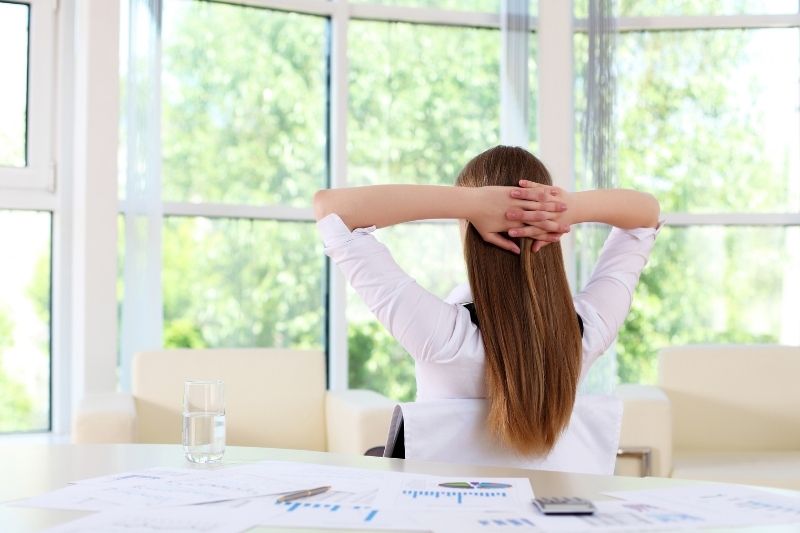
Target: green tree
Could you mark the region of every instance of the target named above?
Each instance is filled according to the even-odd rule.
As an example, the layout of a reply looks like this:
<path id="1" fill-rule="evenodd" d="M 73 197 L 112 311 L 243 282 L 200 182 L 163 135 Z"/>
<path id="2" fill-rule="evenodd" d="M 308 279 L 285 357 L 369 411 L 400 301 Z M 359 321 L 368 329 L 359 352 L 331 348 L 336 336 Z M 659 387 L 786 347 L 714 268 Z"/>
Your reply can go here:
<path id="1" fill-rule="evenodd" d="M 715 31 L 625 33 L 619 35 L 616 66 L 618 75 L 617 116 L 618 183 L 622 186 L 644 189 L 657 195 L 665 212 L 769 211 L 787 208 L 790 200 L 788 156 L 776 159 L 768 148 L 764 132 L 768 131 L 763 109 L 766 80 L 762 79 L 758 57 L 752 51 L 759 46 L 770 45 L 776 55 L 797 39 L 778 30 L 719 30 Z M 635 294 L 633 306 L 617 341 L 619 379 L 624 382 L 653 382 L 656 378 L 656 354 L 661 347 L 690 343 L 727 342 L 732 343 L 777 342 L 781 324 L 780 305 L 786 256 L 786 233 L 782 228 L 664 228 Z M 587 39 L 576 36 L 576 56 L 580 64 L 585 63 Z M 650 3 L 628 1 L 621 7 L 630 11 Z M 577 92 L 582 90 L 582 79 L 578 79 Z M 791 101 L 786 114 L 792 117 Z"/>
<path id="2" fill-rule="evenodd" d="M 4 432 L 24 430 L 31 425 L 31 420 L 35 410 L 33 401 L 28 392 L 20 383 L 10 377 L 3 369 L 2 352 L 13 344 L 13 322 L 4 310 L 0 308 L 0 433 Z"/>

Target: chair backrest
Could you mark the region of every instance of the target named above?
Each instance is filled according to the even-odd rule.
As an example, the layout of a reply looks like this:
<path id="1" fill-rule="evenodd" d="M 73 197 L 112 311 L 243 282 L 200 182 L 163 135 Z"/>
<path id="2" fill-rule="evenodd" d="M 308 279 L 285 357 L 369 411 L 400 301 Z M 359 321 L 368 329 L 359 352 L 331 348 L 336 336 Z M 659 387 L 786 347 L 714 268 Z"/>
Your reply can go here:
<path id="1" fill-rule="evenodd" d="M 673 445 L 678 450 L 708 450 L 731 451 L 758 450 L 800 450 L 800 347 L 765 345 L 690 345 L 663 349 L 659 355 L 659 385 L 669 397 L 673 419 Z"/>
<path id="2" fill-rule="evenodd" d="M 226 443 L 232 445 L 292 448 L 324 451 L 326 447 L 325 416 L 325 357 L 323 352 L 280 349 L 215 349 L 193 350 L 188 349 L 146 352 L 137 354 L 134 360 L 132 389 L 137 411 L 137 442 L 156 443 L 177 443 L 181 442 L 183 384 L 186 379 L 222 379 L 225 384 L 226 423 Z"/>
<path id="3" fill-rule="evenodd" d="M 608 475 L 613 474 L 619 440 L 622 414 L 622 405 L 619 399 L 611 396 L 578 395 L 569 424 L 547 456 L 524 456 L 499 446 L 496 437 L 490 432 L 486 423 L 487 413 L 487 401 L 482 399 L 454 399 L 432 400 L 401 404 L 395 408 L 385 452 L 386 456 L 395 456 L 400 424 L 402 419 L 404 458 L 449 462 Z"/>

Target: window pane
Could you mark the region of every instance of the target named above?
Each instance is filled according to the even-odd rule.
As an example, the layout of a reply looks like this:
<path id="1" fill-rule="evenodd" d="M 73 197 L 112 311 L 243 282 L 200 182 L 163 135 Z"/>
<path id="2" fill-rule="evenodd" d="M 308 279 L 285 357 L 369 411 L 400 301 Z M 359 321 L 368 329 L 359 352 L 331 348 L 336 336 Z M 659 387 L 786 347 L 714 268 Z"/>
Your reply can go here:
<path id="1" fill-rule="evenodd" d="M 635 294 L 633 307 L 618 338 L 617 349 L 620 379 L 624 382 L 654 382 L 656 377 L 656 356 L 659 349 L 666 346 L 693 343 L 765 343 L 800 344 L 800 329 L 797 322 L 800 310 L 800 227 L 707 227 L 673 228 L 667 226 L 662 231 Z"/>
<path id="2" fill-rule="evenodd" d="M 618 181 L 621 186 L 639 188 L 657 194 L 666 212 L 797 211 L 800 207 L 800 126 L 798 82 L 800 78 L 800 32 L 796 29 L 766 29 L 762 30 L 734 30 L 624 33 L 619 36 L 616 63 L 618 78 L 615 125 L 617 129 Z M 585 65 L 586 37 L 576 36 L 576 48 L 583 57 L 579 62 Z M 576 109 L 583 109 L 581 81 L 577 86 Z"/>
<path id="3" fill-rule="evenodd" d="M 722 15 L 745 14 L 785 14 L 798 12 L 798 0 L 620 0 L 617 5 L 617 13 L 621 16 L 659 16 L 682 15 Z M 588 0 L 575 0 L 575 13 L 577 17 L 586 17 L 588 12 Z"/>
<path id="4" fill-rule="evenodd" d="M 500 0 L 354 0 L 357 2 L 364 2 L 413 7 L 423 7 L 443 9 L 471 11 L 479 11 L 498 12 L 500 8 Z M 532 5 L 530 9 L 535 9 Z"/>
<path id="5" fill-rule="evenodd" d="M 313 223 L 248 220 L 168 217 L 164 222 L 163 251 L 164 342 L 166 347 L 283 347 L 323 349 L 324 294 L 323 289 L 324 255 Z"/>
<path id="6" fill-rule="evenodd" d="M 28 79 L 28 46 L 29 6 L 21 4 L 0 3 L 0 70 L 3 74 L 3 80 L 0 84 L 0 166 L 23 167 L 27 165 L 27 101 Z"/>
<path id="7" fill-rule="evenodd" d="M 375 390 L 399 401 L 414 400 L 416 393 L 413 360 L 380 323 L 376 321 L 359 296 L 349 288 L 347 311 L 349 330 L 349 383 L 351 388 L 365 388 Z M 388 246 L 397 262 L 423 287 L 441 297 L 446 297 L 455 286 L 467 280 L 463 259 L 458 226 L 454 223 L 417 223 L 382 229 L 377 232 L 378 239 Z"/>
<path id="8" fill-rule="evenodd" d="M 49 213 L 13 211 L 0 211 L 0 240 L 8 252 L 0 263 L 0 432 L 10 432 L 48 430 L 50 426 L 50 282 L 51 218 Z"/>
<path id="9" fill-rule="evenodd" d="M 500 36 L 497 30 L 445 27 L 399 23 L 352 21 L 349 34 L 350 76 L 348 149 L 349 153 L 348 183 L 357 185 L 389 182 L 451 184 L 467 160 L 499 142 L 499 74 Z"/>
<path id="10" fill-rule="evenodd" d="M 326 18 L 215 3 L 168 0 L 164 6 L 163 29 L 163 198 L 174 201 L 219 202 L 308 206 L 315 191 L 324 186 L 326 153 Z"/>

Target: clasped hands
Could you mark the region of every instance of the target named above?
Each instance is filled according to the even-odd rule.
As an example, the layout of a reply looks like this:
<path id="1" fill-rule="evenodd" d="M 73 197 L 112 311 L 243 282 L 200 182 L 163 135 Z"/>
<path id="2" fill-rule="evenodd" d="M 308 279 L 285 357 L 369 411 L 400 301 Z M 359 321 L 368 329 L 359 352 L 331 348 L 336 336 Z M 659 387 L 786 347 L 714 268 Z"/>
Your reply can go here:
<path id="1" fill-rule="evenodd" d="M 570 231 L 569 218 L 564 214 L 567 210 L 568 193 L 558 187 L 545 185 L 521 179 L 518 187 L 489 186 L 475 189 L 482 195 L 480 212 L 469 219 L 484 241 L 519 255 L 520 249 L 516 242 L 508 238 L 504 234 L 514 238 L 528 237 L 534 240 L 533 251 L 537 252 L 550 243 L 559 241 L 562 235 Z"/>

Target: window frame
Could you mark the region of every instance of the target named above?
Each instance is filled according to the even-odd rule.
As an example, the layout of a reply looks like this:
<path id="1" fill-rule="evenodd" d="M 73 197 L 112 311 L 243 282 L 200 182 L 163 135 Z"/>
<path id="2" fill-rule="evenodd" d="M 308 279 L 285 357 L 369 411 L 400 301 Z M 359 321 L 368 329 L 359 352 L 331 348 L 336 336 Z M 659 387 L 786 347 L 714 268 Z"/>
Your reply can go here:
<path id="1" fill-rule="evenodd" d="M 349 77 L 348 43 L 347 36 L 350 20 L 361 20 L 408 23 L 471 28 L 485 28 L 501 30 L 501 19 L 498 13 L 374 4 L 344 0 L 239 0 L 221 3 L 328 17 L 330 32 L 329 83 L 328 87 L 329 107 L 328 139 L 329 151 L 327 186 L 333 188 L 347 187 L 347 132 Z M 348 389 L 348 339 L 346 313 L 346 283 L 342 274 L 328 265 L 326 269 L 327 293 L 324 299 L 327 304 L 325 323 L 325 345 L 328 356 L 328 387 L 333 390 L 344 390 Z M 180 202 L 162 202 L 162 216 L 245 218 L 251 219 L 314 222 L 313 210 L 276 204 L 266 206 L 207 202 L 198 203 Z M 124 200 L 119 202 L 119 214 L 124 216 L 130 208 Z M 536 31 L 537 17 L 529 17 L 529 30 Z"/>
<path id="2" fill-rule="evenodd" d="M 0 167 L 0 190 L 6 189 L 47 191 L 51 193 L 55 191 L 55 166 L 53 154 L 53 138 L 54 124 L 53 117 L 54 77 L 54 51 L 55 17 L 57 6 L 56 0 L 14 0 L 6 3 L 29 5 L 28 62 L 26 135 L 27 163 L 25 167 Z M 20 204 L 27 203 L 22 195 L 15 195 Z M 41 198 L 34 197 L 33 202 L 41 206 Z"/>
<path id="3" fill-rule="evenodd" d="M 47 428 L 30 431 L 36 433 L 57 431 L 62 432 L 69 426 L 63 408 L 65 377 L 60 359 L 64 351 L 60 342 L 62 313 L 58 312 L 63 304 L 63 290 L 69 278 L 69 268 L 64 266 L 63 250 L 70 249 L 63 236 L 61 197 L 56 189 L 55 143 L 56 123 L 54 101 L 56 93 L 56 28 L 58 4 L 56 0 L 11 0 L 4 3 L 29 5 L 26 131 L 27 163 L 25 167 L 12 167 L 0 166 L 0 210 L 42 212 L 49 214 L 50 304 L 48 331 L 49 336 L 48 419 Z"/>

